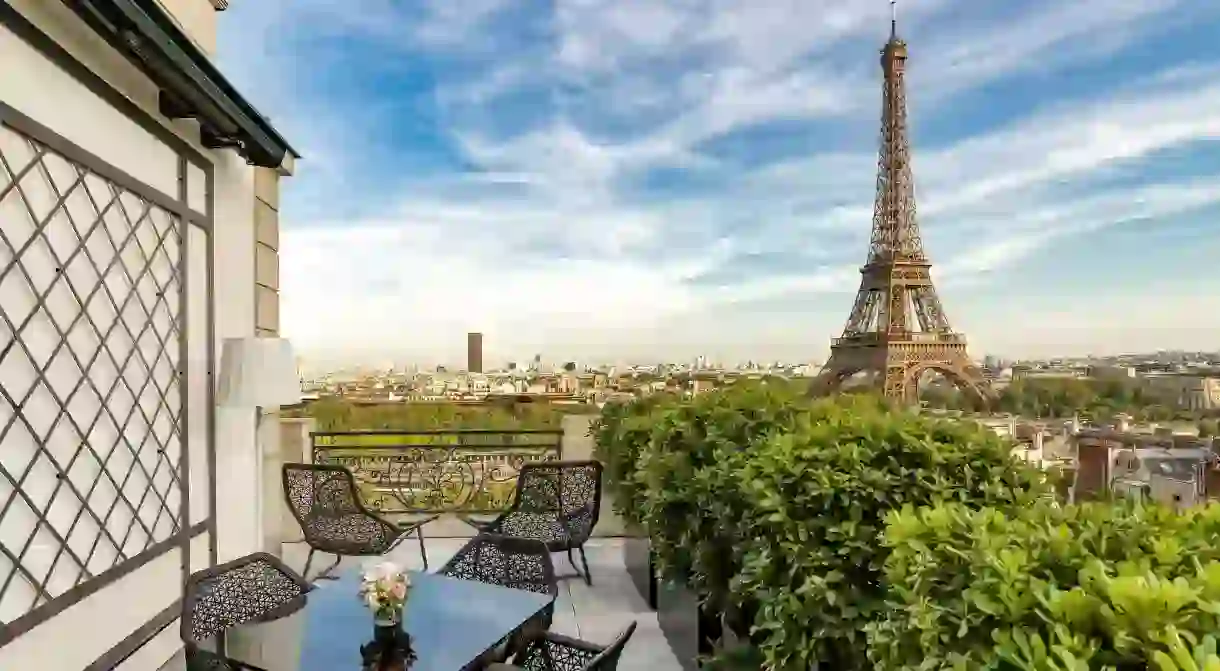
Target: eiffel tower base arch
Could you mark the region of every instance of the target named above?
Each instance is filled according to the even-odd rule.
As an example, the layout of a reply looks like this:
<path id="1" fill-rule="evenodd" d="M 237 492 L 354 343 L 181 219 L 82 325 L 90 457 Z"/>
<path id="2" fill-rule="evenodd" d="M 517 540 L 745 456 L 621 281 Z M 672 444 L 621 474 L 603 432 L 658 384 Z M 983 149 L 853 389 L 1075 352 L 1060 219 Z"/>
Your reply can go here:
<path id="1" fill-rule="evenodd" d="M 955 344 L 901 343 L 889 343 L 873 347 L 832 347 L 831 357 L 809 387 L 809 396 L 825 396 L 842 390 L 844 383 L 859 372 L 874 372 L 876 389 L 886 397 L 907 405 L 919 404 L 918 385 L 921 375 L 930 370 L 940 373 L 981 409 L 994 407 L 995 395 L 979 368 L 969 358 L 963 346 Z"/>

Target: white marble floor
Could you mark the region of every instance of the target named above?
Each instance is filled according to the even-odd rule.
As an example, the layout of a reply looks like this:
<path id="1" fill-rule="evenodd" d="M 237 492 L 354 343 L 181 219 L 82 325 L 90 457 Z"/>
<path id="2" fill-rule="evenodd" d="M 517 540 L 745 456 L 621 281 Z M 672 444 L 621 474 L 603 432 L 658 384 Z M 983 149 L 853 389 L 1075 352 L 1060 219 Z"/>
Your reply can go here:
<path id="1" fill-rule="evenodd" d="M 623 558 L 622 541 L 611 538 L 594 538 L 585 546 L 593 580 L 591 587 L 579 578 L 562 578 L 572 571 L 564 554 L 553 555 L 557 572 L 561 577 L 553 627 L 554 631 L 598 643 L 608 642 L 632 620 L 638 623 L 637 630 L 625 650 L 618 669 L 626 671 L 680 671 L 681 667 L 659 626 L 656 613 L 648 608 L 628 576 Z M 434 570 L 444 564 L 468 539 L 458 538 L 434 538 L 427 541 L 430 568 Z M 412 569 L 422 569 L 417 545 L 409 539 L 389 556 L 389 560 Z M 308 549 L 302 544 L 284 545 L 284 557 L 287 563 L 298 570 L 303 568 Z M 182 671 L 184 666 L 180 654 L 164 666 L 162 671 Z M 315 556 L 312 572 L 329 564 L 334 558 Z M 342 566 L 357 563 L 363 560 L 349 559 Z"/>

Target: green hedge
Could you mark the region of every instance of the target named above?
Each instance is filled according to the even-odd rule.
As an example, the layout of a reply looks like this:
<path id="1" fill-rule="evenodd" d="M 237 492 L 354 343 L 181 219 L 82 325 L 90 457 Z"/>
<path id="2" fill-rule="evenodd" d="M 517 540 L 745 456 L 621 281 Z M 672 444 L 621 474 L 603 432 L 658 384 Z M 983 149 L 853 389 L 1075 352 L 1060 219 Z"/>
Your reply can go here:
<path id="1" fill-rule="evenodd" d="M 971 510 L 956 504 L 922 510 L 907 508 L 888 517 L 884 543 L 890 554 L 885 570 L 890 599 L 883 618 L 868 631 L 870 654 L 877 669 L 1026 669 L 1033 671 L 1092 669 L 1220 669 L 1214 642 L 1206 637 L 1216 632 L 1220 608 L 1220 507 L 1213 505 L 1179 513 L 1169 508 L 1125 503 L 1095 503 L 1062 507 L 1046 503 L 1020 510 Z"/>
<path id="2" fill-rule="evenodd" d="M 722 606 L 735 570 L 733 542 L 738 530 L 728 520 L 718 517 L 714 507 L 723 505 L 721 499 L 726 493 L 724 462 L 764 436 L 790 428 L 804 406 L 793 386 L 749 381 L 690 398 L 676 395 L 651 395 L 626 404 L 608 404 L 593 428 L 597 456 L 606 467 L 606 482 L 617 512 L 629 522 L 648 530 L 660 574 L 679 581 Z"/>
<path id="3" fill-rule="evenodd" d="M 687 586 L 711 600 L 715 609 L 724 608 L 731 579 L 738 573 L 742 547 L 739 541 L 749 532 L 740 524 L 743 502 L 737 497 L 730 463 L 751 450 L 760 440 L 790 430 L 804 411 L 806 405 L 792 386 L 750 381 L 685 400 L 676 400 L 653 409 L 649 418 L 655 421 L 647 443 L 641 449 L 632 479 L 638 489 L 633 502 L 642 525 L 648 530 L 659 571 L 665 576 L 684 581 Z"/>
<path id="4" fill-rule="evenodd" d="M 335 398 L 326 398 L 286 412 L 287 416 L 315 418 L 318 431 L 400 430 L 407 431 L 483 429 L 491 430 L 560 429 L 564 414 L 572 412 L 589 412 L 586 406 L 565 406 L 546 403 L 521 404 L 508 408 L 490 404 L 474 405 L 440 402 L 425 402 L 362 404 Z"/>
<path id="5" fill-rule="evenodd" d="M 838 397 L 817 402 L 802 414 L 792 432 L 771 437 L 725 465 L 738 491 L 725 502 L 743 501 L 740 510 L 721 510 L 718 514 L 739 519 L 747 530 L 743 569 L 734 582 L 736 600 L 755 599 L 762 605 L 755 618 L 755 641 L 769 669 L 807 669 L 819 662 L 836 669 L 872 669 L 866 655 L 864 632 L 868 624 L 883 614 L 886 594 L 882 571 L 890 550 L 879 542 L 886 514 L 894 508 L 953 500 L 972 506 L 1023 506 L 1046 494 L 1043 475 L 1013 457 L 1011 444 L 978 424 L 923 416 L 892 408 L 871 397 Z"/>
<path id="6" fill-rule="evenodd" d="M 604 478 L 615 512 L 628 522 L 638 526 L 642 524 L 640 513 L 643 489 L 636 482 L 634 476 L 639 455 L 649 443 L 653 428 L 672 403 L 679 399 L 668 394 L 656 394 L 640 398 L 628 403 L 609 403 L 603 409 L 600 416 L 591 424 L 591 432 L 595 446 L 595 457 L 603 463 L 605 469 Z"/>
<path id="7" fill-rule="evenodd" d="M 716 610 L 742 617 L 748 645 L 718 659 L 715 669 L 930 669 L 1058 671 L 1152 669 L 1163 671 L 1220 671 L 1212 633 L 1220 608 L 1220 566 L 1212 563 L 1220 549 L 1220 511 L 1208 508 L 1182 514 L 1154 507 L 1125 508 L 1104 504 L 1060 508 L 1054 501 L 1054 478 L 1013 457 L 1012 442 L 973 422 L 919 415 L 870 396 L 841 396 L 809 402 L 789 386 L 754 383 L 693 397 L 654 397 L 607 409 L 594 431 L 617 510 L 648 532 L 663 577 L 682 582 Z"/>

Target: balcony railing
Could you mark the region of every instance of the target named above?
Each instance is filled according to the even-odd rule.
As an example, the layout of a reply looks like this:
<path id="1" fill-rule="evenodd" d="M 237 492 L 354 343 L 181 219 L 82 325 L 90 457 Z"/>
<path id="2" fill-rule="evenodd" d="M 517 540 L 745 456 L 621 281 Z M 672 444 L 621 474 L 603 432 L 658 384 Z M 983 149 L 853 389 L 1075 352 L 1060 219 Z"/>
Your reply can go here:
<path id="1" fill-rule="evenodd" d="M 386 431 L 318 432 L 310 434 L 313 463 L 343 465 L 353 472 L 365 503 L 370 508 L 389 515 L 444 512 L 489 513 L 504 509 L 511 503 L 518 471 L 524 463 L 555 460 L 561 458 L 562 430 L 439 430 L 435 431 Z"/>

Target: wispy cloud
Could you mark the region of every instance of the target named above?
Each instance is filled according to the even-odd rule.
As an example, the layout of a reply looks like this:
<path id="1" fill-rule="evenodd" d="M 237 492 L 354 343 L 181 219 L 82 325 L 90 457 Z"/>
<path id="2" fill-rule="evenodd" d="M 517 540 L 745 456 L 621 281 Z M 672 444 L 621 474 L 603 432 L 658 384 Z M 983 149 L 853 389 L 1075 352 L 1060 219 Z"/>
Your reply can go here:
<path id="1" fill-rule="evenodd" d="M 869 233 L 879 99 L 877 51 L 888 30 L 888 2 L 698 0 L 372 3 L 359 15 L 320 0 L 268 0 L 226 13 L 226 65 L 284 125 L 309 156 L 287 200 L 283 266 L 285 325 L 306 350 L 454 358 L 464 329 L 487 331 L 497 357 L 543 349 L 583 356 L 654 352 L 659 356 L 707 344 L 820 355 L 846 315 Z M 921 221 L 950 309 L 986 348 L 1029 348 L 1028 324 L 976 319 L 999 297 L 1019 303 L 1043 290 L 1100 304 L 1090 283 L 1119 266 L 1139 263 L 1140 246 L 1091 258 L 1091 240 L 1111 230 L 1163 230 L 1220 213 L 1220 173 L 1212 160 L 1220 133 L 1220 51 L 1207 36 L 1220 27 L 1220 6 L 1191 0 L 974 3 L 934 0 L 903 7 L 902 26 L 911 44 L 911 100 Z M 1220 284 L 1173 267 L 1159 279 L 1206 296 Z M 1100 319 L 1091 346 L 1123 348 L 1121 329 Z M 1039 279 L 1051 249 L 1078 271 Z M 256 54 L 249 40 L 274 28 L 287 38 Z M 1194 334 L 1195 315 L 1167 316 Z"/>

